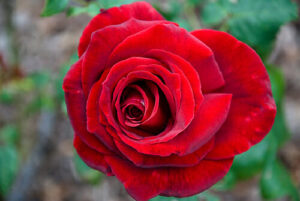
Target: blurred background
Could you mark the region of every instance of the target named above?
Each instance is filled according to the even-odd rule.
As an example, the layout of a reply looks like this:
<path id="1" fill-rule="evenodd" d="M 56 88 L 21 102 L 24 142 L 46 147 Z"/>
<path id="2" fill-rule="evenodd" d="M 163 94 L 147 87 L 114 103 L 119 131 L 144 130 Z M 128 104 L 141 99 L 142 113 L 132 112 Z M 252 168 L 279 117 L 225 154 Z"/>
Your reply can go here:
<path id="1" fill-rule="evenodd" d="M 63 92 L 61 88 L 63 78 L 70 65 L 77 60 L 76 50 L 82 31 L 92 17 L 98 13 L 100 8 L 106 8 L 132 2 L 132 0 L 0 0 L 0 201 L 133 201 L 115 177 L 107 177 L 87 167 L 75 153 L 72 143 L 73 132 L 66 114 Z M 204 200 L 209 201 L 258 201 L 262 200 L 299 201 L 300 181 L 300 22 L 298 17 L 300 1 L 284 0 L 152 0 L 151 3 L 169 20 L 177 22 L 180 26 L 190 30 L 202 28 L 211 28 L 228 32 L 251 46 L 259 53 L 265 64 L 271 77 L 272 87 L 278 110 L 274 126 L 270 133 L 263 141 L 235 159 L 233 166 L 227 176 L 209 190 L 199 195 L 179 200 L 186 201 Z M 175 201 L 180 199 L 157 197 L 152 201 Z"/>

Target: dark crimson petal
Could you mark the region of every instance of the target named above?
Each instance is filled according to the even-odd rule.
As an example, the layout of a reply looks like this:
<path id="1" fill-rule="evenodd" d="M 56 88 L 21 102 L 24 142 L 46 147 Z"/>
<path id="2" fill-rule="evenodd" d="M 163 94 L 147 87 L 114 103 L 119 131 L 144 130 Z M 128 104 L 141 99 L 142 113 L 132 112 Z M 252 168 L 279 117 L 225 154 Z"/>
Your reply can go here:
<path id="1" fill-rule="evenodd" d="M 184 197 L 193 195 L 202 192 L 210 187 L 222 178 L 227 173 L 231 166 L 233 158 L 225 160 L 219 160 L 215 161 L 211 160 L 203 160 L 197 165 L 192 167 L 154 168 L 139 168 L 126 161 L 116 157 L 105 156 L 105 159 L 110 166 L 113 172 L 123 184 L 130 195 L 137 201 L 146 201 L 160 194 L 167 196 Z"/>
<path id="2" fill-rule="evenodd" d="M 81 80 L 82 58 L 76 63 L 74 64 L 68 72 L 64 79 L 63 88 L 65 93 L 65 97 L 67 108 L 68 113 L 71 121 L 72 126 L 75 132 L 87 145 L 101 153 L 109 153 L 109 151 L 97 138 L 97 137 L 87 131 L 86 112 L 86 101 L 82 89 L 81 84 Z"/>
<path id="3" fill-rule="evenodd" d="M 176 116 L 174 120 L 174 124 L 172 130 L 163 136 L 160 137 L 160 141 L 167 141 L 173 138 L 180 132 L 184 130 L 190 123 L 194 119 L 195 102 L 193 92 L 190 84 L 185 75 L 180 71 L 176 71 L 172 75 L 178 75 L 181 79 L 170 79 L 171 77 L 166 69 L 160 66 L 156 65 L 149 65 L 147 66 L 140 66 L 135 69 L 138 70 L 145 70 L 150 72 L 161 77 L 169 88 L 173 91 L 174 97 L 177 107 L 176 112 Z M 158 143 L 157 139 L 153 140 Z M 146 140 L 149 141 L 149 138 Z"/>
<path id="4" fill-rule="evenodd" d="M 167 65 L 171 70 L 175 72 L 179 72 L 180 74 L 184 73 L 184 75 L 183 76 L 187 78 L 193 91 L 195 102 L 195 112 L 199 107 L 203 100 L 203 96 L 201 90 L 200 78 L 197 72 L 191 64 L 180 57 L 170 52 L 169 52 L 162 50 L 157 49 L 153 49 L 146 53 L 145 56 L 159 60 L 162 63 Z"/>
<path id="5" fill-rule="evenodd" d="M 79 57 L 84 53 L 87 48 L 89 44 L 91 39 L 92 33 L 100 29 L 110 25 L 114 25 L 122 23 L 132 18 L 143 20 L 151 21 L 156 20 L 162 20 L 164 19 L 149 3 L 145 2 L 137 2 L 127 5 L 123 5 L 120 7 L 114 7 L 107 10 L 101 10 L 101 13 L 94 17 L 89 23 L 83 32 L 82 36 L 81 36 L 79 45 L 78 50 Z"/>
<path id="6" fill-rule="evenodd" d="M 226 119 L 230 108 L 231 98 L 231 94 L 210 94 L 204 96 L 204 100 L 199 109 L 195 114 L 195 118 L 187 128 L 183 132 L 179 134 L 173 139 L 167 142 L 161 143 L 155 143 L 151 144 L 141 143 L 141 141 L 134 141 L 127 137 L 120 135 L 120 137 L 126 144 L 135 149 L 139 152 L 144 154 L 164 156 L 168 156 L 172 154 L 176 154 L 182 156 L 192 153 L 206 143 L 212 138 L 222 125 Z"/>
<path id="7" fill-rule="evenodd" d="M 105 68 L 112 67 L 106 65 L 108 60 L 109 56 L 115 47 L 126 38 L 131 35 L 148 28 L 157 24 L 169 24 L 173 22 L 161 21 L 141 21 L 133 18 L 121 24 L 106 27 L 97 31 L 92 34 L 91 42 L 88 47 L 85 53 L 85 58 L 83 62 L 83 72 L 82 76 L 83 88 L 85 95 L 87 96 L 91 87 L 99 78 L 101 74 Z"/>
<path id="8" fill-rule="evenodd" d="M 144 107 L 144 115 L 142 120 L 140 121 L 144 121 L 144 120 L 149 118 L 153 109 L 155 100 L 153 99 L 155 99 L 149 92 L 144 90 L 144 89 L 139 86 L 135 84 L 134 85 L 130 85 L 130 88 L 139 92 L 143 99 Z M 113 99 L 114 103 L 115 101 L 115 96 Z"/>
<path id="9" fill-rule="evenodd" d="M 160 104 L 160 97 L 158 89 L 156 85 L 148 81 L 144 84 L 147 86 L 143 86 L 149 88 L 147 91 L 151 91 L 152 93 L 151 95 L 147 94 L 151 97 L 146 97 L 145 99 L 148 104 L 152 105 L 151 110 L 151 114 L 147 114 L 144 116 L 148 116 L 148 118 L 141 121 L 135 126 L 131 126 L 134 127 L 139 126 L 144 130 L 143 128 L 148 127 L 153 130 L 157 130 L 156 129 L 155 127 L 160 125 L 162 120 L 163 121 L 164 121 L 166 114 L 163 113 L 163 110 Z M 120 101 L 120 93 L 116 102 L 116 108 L 120 107 L 118 106 Z M 121 88 L 125 88 L 128 84 L 128 81 L 126 81 L 122 83 L 123 87 Z M 118 89 L 118 85 L 115 89 L 115 91 L 121 89 Z M 146 91 L 142 92 L 146 95 Z M 125 129 L 131 129 L 126 127 Z M 139 88 L 139 86 L 136 87 Z M 120 117 L 119 120 L 120 122 Z M 137 138 L 140 139 L 142 138 Z"/>
<path id="10" fill-rule="evenodd" d="M 108 103 L 108 104 L 101 104 L 104 112 L 112 125 L 116 124 L 110 121 L 113 119 L 113 115 L 111 111 L 111 107 L 107 105 L 111 102 L 109 94 L 110 94 L 111 88 L 115 88 L 113 96 L 114 98 L 117 92 L 122 91 L 131 81 L 130 80 L 126 82 L 121 78 L 133 70 L 131 74 L 137 71 L 147 71 L 152 73 L 154 77 L 159 76 L 166 84 L 160 84 L 161 83 L 160 79 L 156 78 L 158 85 L 163 92 L 167 99 L 171 110 L 174 121 L 175 119 L 174 125 L 169 132 L 164 132 L 157 136 L 148 137 L 143 139 L 144 143 L 153 141 L 154 143 L 167 141 L 173 138 L 188 126 L 194 117 L 195 103 L 194 97 L 191 85 L 189 81 L 183 72 L 175 66 L 170 66 L 174 71 L 174 73 L 169 72 L 166 68 L 157 64 L 150 64 L 154 60 L 147 58 L 132 57 L 122 61 L 114 65 L 104 83 L 107 89 L 107 90 L 103 95 L 103 100 L 106 98 L 104 102 Z M 198 104 L 200 104 L 203 98 L 202 94 L 198 94 Z M 142 126 L 147 125 L 145 124 L 150 122 L 146 120 L 140 125 Z M 161 121 L 158 114 L 158 116 L 154 116 L 157 120 Z M 142 61 L 144 65 L 135 66 Z M 116 81 L 119 81 L 116 87 L 114 87 Z M 151 124 L 147 124 L 148 125 L 153 127 L 153 121 Z M 154 106 L 155 111 L 160 111 Z M 200 89 L 200 82 L 197 84 Z M 175 105 L 172 103 L 175 98 Z M 150 120 L 151 116 L 147 119 Z M 168 86 L 168 89 L 164 86 Z M 184 93 L 184 96 L 180 95 Z"/>
<path id="11" fill-rule="evenodd" d="M 161 123 L 166 123 L 168 118 L 168 114 L 166 110 L 169 106 L 168 105 L 163 97 L 160 96 L 163 94 L 160 94 L 157 85 L 154 84 L 148 81 L 147 86 L 149 88 L 153 95 L 155 100 L 152 112 L 150 116 L 142 122 L 140 128 L 143 130 L 151 130 L 155 132 L 158 132 L 160 128 Z"/>
<path id="12" fill-rule="evenodd" d="M 168 102 L 173 113 L 175 114 L 177 110 L 176 111 L 175 104 L 173 98 L 174 96 L 178 102 L 180 102 L 181 97 L 180 90 L 180 85 L 179 81 L 175 81 L 180 79 L 178 74 L 173 74 L 163 67 L 157 66 L 161 64 L 157 60 L 147 58 L 139 57 L 131 57 L 131 58 L 121 61 L 116 64 L 112 67 L 110 72 L 106 80 L 105 84 L 109 90 L 115 89 L 113 95 L 114 99 L 118 93 L 124 89 L 127 82 L 129 85 L 128 78 L 126 83 L 122 83 L 123 81 L 123 77 L 126 77 L 129 73 L 134 71 L 138 69 L 144 71 L 143 68 L 147 68 L 147 66 L 151 66 L 155 65 L 157 68 L 161 69 L 161 73 L 159 70 L 159 75 L 164 78 L 165 78 L 166 82 L 170 84 L 169 87 L 172 87 L 173 91 L 170 90 L 157 76 L 153 75 L 158 82 L 156 83 L 164 93 L 167 98 Z M 172 91 L 175 94 L 172 97 Z M 179 103 L 177 107 L 179 108 Z"/>
<path id="13" fill-rule="evenodd" d="M 103 117 L 106 116 L 106 120 L 108 124 L 114 126 L 114 128 L 118 130 L 119 125 L 117 123 L 112 112 L 112 108 L 111 104 L 112 104 L 111 96 L 112 92 L 114 98 L 117 94 L 115 92 L 118 92 L 123 88 L 120 86 L 120 90 L 118 85 L 122 85 L 123 80 L 126 75 L 135 69 L 139 65 L 145 65 L 158 64 L 160 63 L 152 59 L 146 58 L 137 57 L 133 57 L 126 60 L 121 61 L 112 67 L 108 76 L 103 84 L 104 90 L 100 98 L 100 108 Z M 156 83 L 165 96 L 168 101 L 170 107 L 174 113 L 176 112 L 174 100 L 172 93 L 168 87 L 157 77 L 147 72 L 146 73 L 149 78 L 148 80 Z M 167 79 L 177 78 L 179 76 L 173 75 Z M 133 82 L 135 80 L 132 77 L 131 81 Z M 139 79 L 145 80 L 141 76 Z M 114 94 L 112 91 L 115 87 Z M 170 72 L 167 73 L 170 74 Z"/>
<path id="14" fill-rule="evenodd" d="M 142 139 L 142 138 L 150 135 L 150 133 L 140 131 L 140 130 L 128 126 L 123 123 L 125 121 L 118 110 L 119 110 L 120 106 L 120 100 L 124 89 L 128 84 L 126 78 L 123 77 L 119 82 L 115 88 L 114 91 L 114 95 L 112 96 L 117 96 L 115 101 L 114 99 L 113 102 L 115 102 L 115 106 L 117 111 L 118 117 L 118 121 L 119 121 L 121 125 L 121 129 L 130 137 L 134 139 Z M 146 93 L 138 86 L 132 85 L 130 83 L 130 89 L 132 86 L 139 90 L 139 91 L 143 97 L 143 99 L 145 103 L 146 111 L 144 115 L 145 116 L 149 113 L 149 109 L 152 110 L 154 103 L 153 104 L 154 101 L 152 97 L 147 97 Z M 137 126 L 141 125 L 140 124 L 140 122 L 135 125 Z M 134 90 L 133 87 L 132 90 Z M 118 92 L 119 94 L 116 93 Z"/>
<path id="15" fill-rule="evenodd" d="M 217 64 L 214 58 L 213 52 L 205 44 L 198 40 L 185 30 L 172 24 L 161 24 L 155 25 L 148 29 L 141 31 L 138 33 L 130 36 L 120 43 L 111 54 L 109 61 L 109 66 L 110 66 L 119 61 L 134 56 L 143 56 L 148 51 L 152 49 L 162 49 L 176 54 L 182 57 L 191 63 L 198 72 L 200 77 L 203 92 L 208 92 L 219 88 L 224 85 L 224 80 Z"/>
<path id="16" fill-rule="evenodd" d="M 222 93 L 231 93 L 233 96 L 231 107 L 228 118 L 220 130 L 216 135 L 216 146 L 209 155 L 209 158 L 218 159 L 228 158 L 247 150 L 253 145 L 261 141 L 270 130 L 273 124 L 276 112 L 276 108 L 274 100 L 272 96 L 269 78 L 266 70 L 259 56 L 248 46 L 226 33 L 212 30 L 200 30 L 192 32 L 192 34 L 209 46 L 213 51 L 225 79 L 226 85 L 219 91 Z"/>
<path id="17" fill-rule="evenodd" d="M 117 73 L 112 71 L 116 69 L 115 68 L 110 71 L 110 72 L 105 82 L 103 82 L 103 90 L 100 96 L 100 100 L 99 105 L 101 109 L 101 111 L 105 117 L 108 123 L 112 126 L 117 130 L 119 130 L 119 126 L 116 121 L 112 111 L 110 101 L 111 103 L 111 97 L 112 91 L 111 93 L 112 84 L 116 81 L 113 79 L 109 79 L 111 75 L 112 76 L 118 76 Z M 172 93 L 170 91 L 164 83 L 157 77 L 151 73 L 147 71 L 138 70 L 140 71 L 135 71 L 128 73 L 126 79 L 128 83 L 133 83 L 142 80 L 147 81 L 145 80 L 150 81 L 157 84 L 159 87 L 164 93 L 169 103 L 172 103 L 173 99 Z M 176 79 L 179 78 L 175 75 L 169 75 L 169 79 Z M 123 132 L 119 132 L 120 136 L 123 136 Z M 127 70 L 131 71 L 130 70 L 130 66 Z"/>
<path id="18" fill-rule="evenodd" d="M 107 132 L 104 125 L 100 124 L 99 113 L 99 102 L 100 94 L 102 90 L 102 85 L 103 79 L 107 76 L 104 76 L 108 73 L 106 71 L 98 82 L 94 84 L 93 88 L 92 88 L 87 101 L 86 111 L 87 121 L 87 128 L 89 132 L 93 133 L 100 139 L 102 143 L 106 145 L 107 147 L 116 152 L 117 151 L 115 147 L 114 140 L 113 142 L 112 138 Z"/>
<path id="19" fill-rule="evenodd" d="M 124 126 L 127 125 L 133 127 L 135 127 L 139 126 L 141 121 L 140 121 L 143 117 L 144 112 L 145 108 L 143 104 L 143 99 L 139 96 L 135 94 L 134 94 L 129 97 L 123 102 L 121 106 L 120 105 L 120 100 L 119 100 L 122 95 L 121 94 L 120 96 L 121 92 L 118 97 L 118 99 L 115 105 L 118 117 L 119 122 Z M 138 108 L 140 112 L 140 116 L 137 121 L 137 119 L 136 117 L 130 116 L 130 111 L 133 106 L 136 108 Z M 133 91 L 132 87 L 131 90 Z"/>
<path id="20" fill-rule="evenodd" d="M 105 159 L 104 155 L 94 150 L 89 147 L 76 135 L 75 135 L 73 144 L 77 152 L 80 157 L 86 164 L 92 168 L 96 169 L 104 173 L 109 176 L 112 176 L 113 174 L 111 171 L 111 169 L 106 162 Z"/>
<path id="21" fill-rule="evenodd" d="M 145 168 L 166 167 L 189 167 L 197 165 L 206 155 L 207 153 L 213 149 L 214 143 L 214 138 L 212 138 L 212 139 L 202 146 L 199 149 L 192 153 L 187 155 L 183 156 L 172 155 L 167 157 L 155 156 L 142 154 L 118 141 L 117 140 L 116 145 L 122 154 L 124 155 L 137 166 Z"/>

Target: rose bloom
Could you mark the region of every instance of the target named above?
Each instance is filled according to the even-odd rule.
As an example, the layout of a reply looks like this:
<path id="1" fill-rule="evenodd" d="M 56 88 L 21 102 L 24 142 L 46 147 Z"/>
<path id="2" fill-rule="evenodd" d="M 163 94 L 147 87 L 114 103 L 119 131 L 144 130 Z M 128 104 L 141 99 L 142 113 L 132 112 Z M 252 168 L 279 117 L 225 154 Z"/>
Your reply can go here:
<path id="1" fill-rule="evenodd" d="M 130 195 L 138 201 L 148 200 L 158 195 L 181 197 L 191 196 L 207 189 L 224 177 L 230 168 L 235 155 L 245 152 L 252 146 L 262 140 L 271 128 L 275 118 L 276 108 L 272 95 L 268 74 L 260 58 L 250 47 L 224 32 L 205 29 L 189 32 L 172 22 L 167 21 L 149 4 L 144 1 L 104 10 L 92 19 L 83 32 L 78 49 L 79 60 L 70 69 L 65 77 L 63 85 L 68 113 L 75 133 L 74 146 L 82 160 L 91 167 L 111 176 L 116 176 L 123 184 Z"/>

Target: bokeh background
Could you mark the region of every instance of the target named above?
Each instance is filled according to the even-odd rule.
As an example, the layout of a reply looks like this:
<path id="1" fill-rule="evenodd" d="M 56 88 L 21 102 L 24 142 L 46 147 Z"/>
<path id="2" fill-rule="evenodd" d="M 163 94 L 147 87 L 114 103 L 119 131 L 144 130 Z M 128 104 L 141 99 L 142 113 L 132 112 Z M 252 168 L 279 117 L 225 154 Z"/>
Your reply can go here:
<path id="1" fill-rule="evenodd" d="M 61 88 L 63 78 L 70 65 L 77 60 L 76 49 L 82 31 L 92 17 L 98 13 L 100 8 L 106 8 L 132 2 L 132 0 L 0 0 L 0 201 L 133 201 L 115 177 L 107 177 L 87 167 L 76 154 L 72 145 L 73 132 L 66 114 L 63 92 Z M 228 175 L 211 189 L 197 196 L 179 200 L 186 201 L 206 200 L 211 201 L 233 201 L 288 200 L 299 201 L 300 179 L 300 21 L 298 17 L 300 1 L 284 0 L 152 0 L 151 3 L 169 20 L 175 21 L 188 30 L 203 28 L 211 28 L 229 32 L 257 50 L 267 67 L 272 81 L 272 88 L 278 109 L 275 125 L 269 135 L 263 141 L 235 159 L 234 164 Z M 154 201 L 175 201 L 178 199 L 157 197 Z"/>

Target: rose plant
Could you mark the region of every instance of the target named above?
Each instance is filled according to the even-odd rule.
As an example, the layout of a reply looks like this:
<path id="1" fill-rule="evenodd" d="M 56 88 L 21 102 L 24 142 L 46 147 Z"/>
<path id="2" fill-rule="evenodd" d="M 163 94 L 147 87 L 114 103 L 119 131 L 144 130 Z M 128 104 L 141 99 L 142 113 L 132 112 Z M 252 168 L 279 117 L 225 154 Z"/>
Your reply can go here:
<path id="1" fill-rule="evenodd" d="M 92 19 L 83 32 L 78 49 L 79 60 L 72 66 L 65 77 L 63 85 L 68 112 L 75 134 L 74 145 L 80 157 L 91 167 L 111 176 L 115 175 L 124 185 L 129 194 L 137 200 L 147 200 L 158 195 L 184 197 L 196 194 L 205 190 L 224 177 L 230 168 L 235 155 L 245 152 L 252 146 L 261 141 L 270 130 L 274 121 L 276 109 L 267 72 L 260 58 L 250 47 L 224 32 L 204 29 L 189 32 L 172 22 L 167 21 L 147 2 L 137 2 L 104 10 Z"/>

